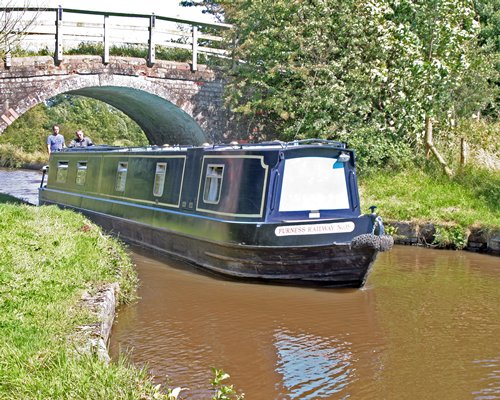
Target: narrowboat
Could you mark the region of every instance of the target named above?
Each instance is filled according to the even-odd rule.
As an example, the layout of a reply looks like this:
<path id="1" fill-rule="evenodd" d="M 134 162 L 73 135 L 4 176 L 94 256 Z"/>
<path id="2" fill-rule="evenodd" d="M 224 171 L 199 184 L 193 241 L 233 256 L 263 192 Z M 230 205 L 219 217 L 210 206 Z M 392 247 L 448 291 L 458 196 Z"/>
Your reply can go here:
<path id="1" fill-rule="evenodd" d="M 127 242 L 140 245 L 187 261 L 192 264 L 230 277 L 301 284 L 343 287 L 361 287 L 365 282 L 378 252 L 391 249 L 393 242 L 392 237 L 384 234 L 382 219 L 371 209 L 371 213 L 361 214 L 354 154 L 344 143 L 316 139 L 304 141 L 192 146 L 152 146 L 136 148 L 101 146 L 65 150 L 50 154 L 47 182 L 43 177 L 39 192 L 39 204 L 45 205 L 53 204 L 81 212 L 110 232 Z"/>

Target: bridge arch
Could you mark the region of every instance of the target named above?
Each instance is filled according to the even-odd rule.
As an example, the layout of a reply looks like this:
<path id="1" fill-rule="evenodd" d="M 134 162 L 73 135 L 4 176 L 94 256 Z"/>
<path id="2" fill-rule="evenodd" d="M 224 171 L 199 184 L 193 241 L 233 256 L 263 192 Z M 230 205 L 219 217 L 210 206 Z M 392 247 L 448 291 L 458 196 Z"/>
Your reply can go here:
<path id="1" fill-rule="evenodd" d="M 204 142 L 215 142 L 226 136 L 227 114 L 224 109 L 222 97 L 223 87 L 222 79 L 205 67 L 193 73 L 188 64 L 161 61 L 149 68 L 142 59 L 114 57 L 110 64 L 103 64 L 101 57 L 91 56 L 74 56 L 65 58 L 64 62 L 56 66 L 50 57 L 29 57 L 12 60 L 12 66 L 8 69 L 0 72 L 0 103 L 3 107 L 0 123 L 0 133 L 17 118 L 32 107 L 57 95 L 64 93 L 89 97 L 108 103 L 126 114 L 140 126 L 151 144 L 200 144 Z"/>

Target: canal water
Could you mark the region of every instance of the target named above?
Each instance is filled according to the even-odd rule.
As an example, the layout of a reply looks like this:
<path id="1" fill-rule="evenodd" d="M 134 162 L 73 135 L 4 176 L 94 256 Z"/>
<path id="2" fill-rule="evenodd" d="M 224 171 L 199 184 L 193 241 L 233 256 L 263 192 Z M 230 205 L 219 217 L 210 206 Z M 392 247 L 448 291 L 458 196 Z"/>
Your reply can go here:
<path id="1" fill-rule="evenodd" d="M 204 273 L 176 260 L 155 257 L 141 249 L 132 248 L 131 254 L 136 263 L 141 283 L 138 302 L 120 309 L 111 335 L 110 352 L 115 361 L 123 353 L 139 366 L 145 366 L 153 373 L 157 383 L 190 388 L 182 394 L 187 399 L 209 399 L 212 395 L 210 384 L 212 366 L 231 374 L 229 382 L 246 395 L 246 400 L 296 399 L 500 399 L 500 258 L 472 253 L 397 246 L 391 252 L 380 254 L 365 288 L 361 290 L 344 289 L 340 290 L 253 284 L 224 280 Z M 37 205 L 37 192 L 41 176 L 39 171 L 0 170 L 0 190 Z"/>
<path id="2" fill-rule="evenodd" d="M 138 302 L 120 310 L 112 333 L 110 351 L 116 361 L 119 354 L 127 354 L 135 364 L 149 368 L 159 383 L 190 388 L 183 394 L 186 399 L 210 399 L 211 366 L 222 369 L 231 375 L 229 382 L 250 399 L 500 399 L 500 258 L 472 253 L 397 246 L 390 252 L 380 254 L 365 288 L 361 290 L 293 287 L 235 282 L 207 275 L 179 261 L 156 258 L 140 249 L 134 249 L 132 255 L 136 263 L 141 283 Z"/>
<path id="3" fill-rule="evenodd" d="M 41 171 L 34 170 L 12 169 L 0 168 L 0 193 L 10 194 L 11 195 L 35 205 L 38 205 L 38 189 L 40 185 L 42 175 Z"/>

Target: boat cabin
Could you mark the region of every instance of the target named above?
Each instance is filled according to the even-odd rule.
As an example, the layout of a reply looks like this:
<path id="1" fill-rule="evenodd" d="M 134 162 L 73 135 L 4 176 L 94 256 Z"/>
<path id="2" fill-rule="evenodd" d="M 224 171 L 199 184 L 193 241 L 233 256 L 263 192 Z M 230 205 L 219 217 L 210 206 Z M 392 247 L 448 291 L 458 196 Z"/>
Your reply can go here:
<path id="1" fill-rule="evenodd" d="M 70 206 L 95 209 L 99 198 L 99 212 L 107 213 L 124 202 L 142 208 L 150 207 L 234 221 L 274 221 L 342 218 L 358 216 L 360 211 L 353 152 L 342 143 L 326 141 L 308 141 L 304 142 L 212 146 L 198 147 L 165 147 L 121 148 L 96 146 L 83 149 L 69 149 L 51 156 L 49 177 L 46 188 L 67 193 L 64 203 Z"/>

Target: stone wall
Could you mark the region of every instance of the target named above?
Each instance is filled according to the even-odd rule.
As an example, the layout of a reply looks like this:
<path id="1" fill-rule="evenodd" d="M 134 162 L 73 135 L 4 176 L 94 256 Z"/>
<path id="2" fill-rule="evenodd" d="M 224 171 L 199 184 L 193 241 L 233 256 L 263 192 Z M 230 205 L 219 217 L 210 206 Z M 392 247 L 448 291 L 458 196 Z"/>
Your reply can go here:
<path id="1" fill-rule="evenodd" d="M 384 224 L 391 230 L 394 231 L 393 236 L 396 244 L 415 245 L 433 247 L 439 247 L 434 243 L 436 232 L 436 225 L 429 223 L 401 222 L 392 221 L 388 221 Z M 500 255 L 500 229 L 490 229 L 479 227 L 472 227 L 465 232 L 466 240 L 465 250 L 488 253 L 498 255 Z"/>

